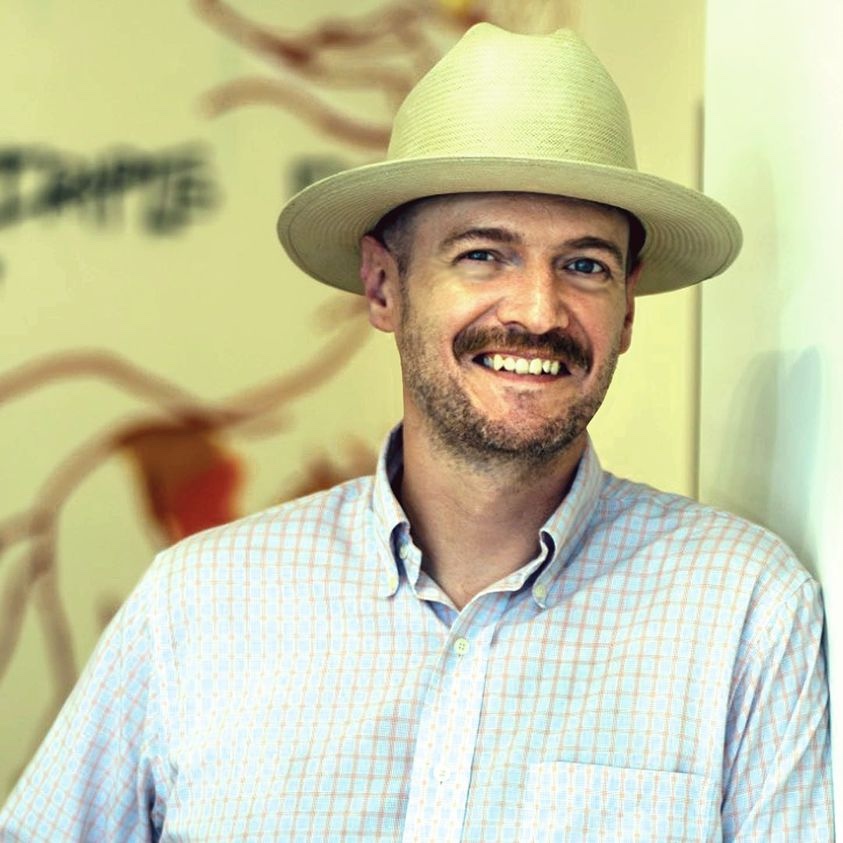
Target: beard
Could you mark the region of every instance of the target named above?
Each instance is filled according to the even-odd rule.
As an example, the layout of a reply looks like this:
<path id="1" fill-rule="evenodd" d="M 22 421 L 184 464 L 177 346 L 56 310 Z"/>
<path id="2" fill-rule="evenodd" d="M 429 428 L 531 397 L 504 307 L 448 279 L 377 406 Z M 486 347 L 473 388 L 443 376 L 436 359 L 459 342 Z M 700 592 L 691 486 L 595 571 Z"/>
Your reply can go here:
<path id="1" fill-rule="evenodd" d="M 536 469 L 564 452 L 577 441 L 601 405 L 613 376 L 619 355 L 619 339 L 593 376 L 591 388 L 571 401 L 560 402 L 559 411 L 548 417 L 536 419 L 532 394 L 512 395 L 516 406 L 510 417 L 503 419 L 490 418 L 477 408 L 455 376 L 445 372 L 428 350 L 430 344 L 422 327 L 414 320 L 405 294 L 399 348 L 406 389 L 425 418 L 435 439 L 449 454 L 476 467 L 488 467 L 505 464 Z M 536 356 L 562 360 L 590 374 L 593 365 L 589 351 L 568 335 L 556 331 L 538 335 L 513 330 L 472 328 L 459 333 L 453 343 L 454 359 L 459 360 L 472 352 L 495 346 L 534 352 Z"/>

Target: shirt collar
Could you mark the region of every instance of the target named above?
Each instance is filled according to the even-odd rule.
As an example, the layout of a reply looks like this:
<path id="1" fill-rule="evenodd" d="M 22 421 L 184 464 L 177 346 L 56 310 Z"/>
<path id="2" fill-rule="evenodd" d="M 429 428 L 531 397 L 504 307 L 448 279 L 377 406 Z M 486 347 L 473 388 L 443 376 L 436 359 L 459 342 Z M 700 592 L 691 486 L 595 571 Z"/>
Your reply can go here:
<path id="1" fill-rule="evenodd" d="M 589 437 L 577 468 L 570 490 L 542 527 L 541 534 L 548 539 L 551 550 L 548 562 L 537 578 L 533 586 L 533 597 L 541 607 L 552 605 L 558 597 L 558 586 L 561 572 L 571 561 L 590 525 L 605 478 L 597 455 Z"/>
<path id="2" fill-rule="evenodd" d="M 378 586 L 378 594 L 383 597 L 391 597 L 398 588 L 402 566 L 407 571 L 407 565 L 400 557 L 408 552 L 401 549 L 412 547 L 408 519 L 393 490 L 400 482 L 400 476 L 403 470 L 403 450 L 402 427 L 399 423 L 390 433 L 381 450 L 374 480 L 371 515 L 375 523 L 376 540 L 384 574 Z M 416 570 L 413 580 L 419 576 Z"/>
<path id="3" fill-rule="evenodd" d="M 539 538 L 542 551 L 540 561 L 534 560 L 522 578 L 517 571 L 507 579 L 516 578 L 525 581 L 541 568 L 532 585 L 533 599 L 543 608 L 553 604 L 559 575 L 571 559 L 588 527 L 602 487 L 604 475 L 591 441 L 588 439 L 569 492 L 541 528 Z M 416 582 L 420 573 L 421 555 L 411 541 L 409 520 L 392 489 L 399 483 L 403 467 L 402 427 L 399 423 L 389 434 L 380 453 L 374 483 L 371 510 L 383 573 L 378 586 L 378 595 L 390 598 L 396 591 L 403 573 L 412 584 Z"/>

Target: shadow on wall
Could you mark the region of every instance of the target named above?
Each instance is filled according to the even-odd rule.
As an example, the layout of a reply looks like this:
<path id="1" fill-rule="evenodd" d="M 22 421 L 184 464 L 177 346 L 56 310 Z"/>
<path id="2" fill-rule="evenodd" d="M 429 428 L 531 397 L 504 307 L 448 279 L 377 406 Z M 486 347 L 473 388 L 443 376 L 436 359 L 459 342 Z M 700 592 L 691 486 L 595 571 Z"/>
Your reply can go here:
<path id="1" fill-rule="evenodd" d="M 808 568 L 812 570 L 814 561 L 809 539 L 810 492 L 815 478 L 820 413 L 822 406 L 822 361 L 816 346 L 795 354 L 786 352 L 767 352 L 757 356 L 747 368 L 736 389 L 731 418 L 727 422 L 721 459 L 712 474 L 712 485 L 718 499 L 726 508 L 768 527 L 785 539 Z"/>
<path id="2" fill-rule="evenodd" d="M 728 184 L 728 196 L 739 197 L 732 209 L 745 224 L 746 250 L 727 277 L 707 282 L 703 295 L 703 401 L 710 405 L 708 422 L 716 433 L 717 450 L 707 454 L 708 496 L 725 508 L 766 526 L 787 541 L 802 562 L 813 572 L 816 559 L 810 539 L 811 493 L 816 474 L 823 393 L 823 359 L 816 345 L 789 349 L 779 333 L 785 315 L 796 303 L 796 288 L 790 276 L 794 244 L 788 242 L 786 219 L 793 210 L 782 204 L 781 176 L 767 150 L 759 148 L 751 131 L 736 139 L 728 171 L 720 174 L 720 184 Z M 711 350 L 710 363 L 721 368 L 723 384 L 705 376 L 707 345 Z M 767 350 L 752 354 L 752 348 Z"/>

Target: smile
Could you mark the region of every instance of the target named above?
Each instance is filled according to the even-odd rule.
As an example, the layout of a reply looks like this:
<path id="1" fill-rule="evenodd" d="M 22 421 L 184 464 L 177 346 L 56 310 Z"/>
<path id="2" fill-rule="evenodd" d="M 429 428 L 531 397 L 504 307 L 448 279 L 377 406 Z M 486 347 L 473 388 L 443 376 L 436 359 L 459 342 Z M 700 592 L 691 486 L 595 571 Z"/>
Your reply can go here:
<path id="1" fill-rule="evenodd" d="M 558 360 L 535 358 L 526 358 L 514 356 L 497 354 L 492 355 L 486 354 L 478 357 L 477 361 L 482 365 L 495 371 L 505 371 L 520 375 L 549 375 L 556 376 L 560 374 L 569 374 L 567 367 Z"/>

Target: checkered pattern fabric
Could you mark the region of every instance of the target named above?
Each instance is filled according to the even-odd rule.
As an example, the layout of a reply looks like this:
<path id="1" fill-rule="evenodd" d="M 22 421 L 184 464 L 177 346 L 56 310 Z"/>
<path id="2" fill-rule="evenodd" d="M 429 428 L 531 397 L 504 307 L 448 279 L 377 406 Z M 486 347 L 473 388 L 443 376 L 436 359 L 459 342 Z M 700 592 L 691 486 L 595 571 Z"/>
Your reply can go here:
<path id="1" fill-rule="evenodd" d="M 572 490 L 541 531 L 537 558 L 457 611 L 426 573 L 389 480 L 401 463 L 400 435 L 395 435 L 377 474 L 191 538 L 161 555 L 111 625 L 55 726 L 0 816 L 0 840 L 7 841 L 462 841 L 799 841 L 833 840 L 827 700 L 819 589 L 779 540 L 758 527 L 687 500 L 615 478 L 602 471 L 590 448 L 580 464 Z"/>

